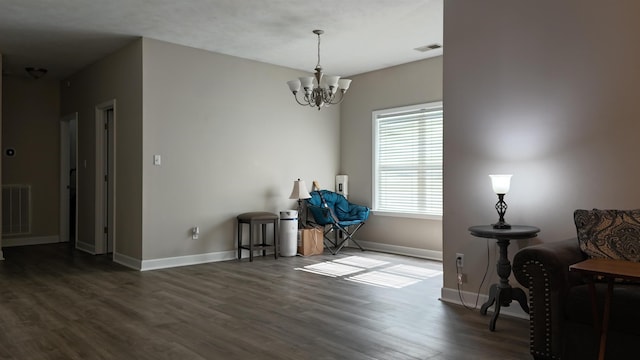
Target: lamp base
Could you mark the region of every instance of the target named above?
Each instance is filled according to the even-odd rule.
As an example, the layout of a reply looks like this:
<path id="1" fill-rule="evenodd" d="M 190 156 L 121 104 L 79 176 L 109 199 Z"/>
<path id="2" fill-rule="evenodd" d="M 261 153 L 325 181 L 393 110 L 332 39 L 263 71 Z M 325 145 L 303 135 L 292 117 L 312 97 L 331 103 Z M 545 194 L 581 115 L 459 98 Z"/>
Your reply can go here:
<path id="1" fill-rule="evenodd" d="M 496 229 L 510 229 L 511 227 L 512 226 L 505 222 L 504 217 L 505 214 L 508 207 L 506 203 L 505 201 L 504 203 L 504 196 L 505 194 L 498 193 L 498 199 L 499 199 L 495 206 L 496 211 L 497 210 L 499 217 L 499 219 L 497 223 L 493 224 L 493 228 Z"/>
<path id="2" fill-rule="evenodd" d="M 511 229 L 511 225 L 505 222 L 499 222 L 491 225 L 494 227 L 492 228 L 497 229 Z"/>

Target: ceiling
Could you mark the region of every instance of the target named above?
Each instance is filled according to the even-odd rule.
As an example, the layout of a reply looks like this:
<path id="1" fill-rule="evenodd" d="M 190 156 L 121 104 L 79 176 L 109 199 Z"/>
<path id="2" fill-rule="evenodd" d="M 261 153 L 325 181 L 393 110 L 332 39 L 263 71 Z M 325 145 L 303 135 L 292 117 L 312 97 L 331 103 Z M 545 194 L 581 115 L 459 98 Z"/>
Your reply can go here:
<path id="1" fill-rule="evenodd" d="M 326 0 L 322 1 L 282 0 L 1 0 L 0 5 L 0 52 L 3 56 L 4 74 L 10 76 L 26 76 L 25 67 L 43 67 L 49 70 L 47 77 L 61 79 L 100 59 L 139 37 L 145 37 L 306 71 L 312 72 L 317 62 L 317 36 L 311 32 L 315 29 L 323 29 L 325 33 L 321 39 L 321 63 L 326 74 L 352 75 L 427 58 L 442 55 L 442 48 L 425 52 L 414 50 L 425 45 L 443 44 L 443 0 Z"/>

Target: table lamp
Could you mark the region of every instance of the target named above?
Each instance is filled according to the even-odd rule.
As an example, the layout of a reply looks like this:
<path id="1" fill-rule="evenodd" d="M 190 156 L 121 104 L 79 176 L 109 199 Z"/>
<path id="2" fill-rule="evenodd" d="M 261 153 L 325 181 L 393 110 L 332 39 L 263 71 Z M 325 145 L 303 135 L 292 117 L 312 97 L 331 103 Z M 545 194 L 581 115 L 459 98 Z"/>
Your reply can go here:
<path id="1" fill-rule="evenodd" d="M 301 214 L 302 204 L 301 206 L 302 199 L 306 199 L 311 198 L 311 196 L 308 191 L 306 185 L 305 181 L 298 178 L 298 180 L 294 181 L 294 185 L 289 199 L 297 199 L 298 203 L 298 219 L 301 219 Z M 301 221 L 298 221 L 299 227 L 301 227 Z"/>
<path id="2" fill-rule="evenodd" d="M 493 224 L 493 229 L 510 229 L 512 226 L 505 222 L 504 216 L 508 207 L 504 200 L 504 197 L 508 192 L 510 188 L 510 180 L 512 175 L 489 175 L 490 179 L 491 179 L 493 191 L 498 195 L 498 201 L 495 206 L 499 216 L 499 219 L 497 223 Z"/>

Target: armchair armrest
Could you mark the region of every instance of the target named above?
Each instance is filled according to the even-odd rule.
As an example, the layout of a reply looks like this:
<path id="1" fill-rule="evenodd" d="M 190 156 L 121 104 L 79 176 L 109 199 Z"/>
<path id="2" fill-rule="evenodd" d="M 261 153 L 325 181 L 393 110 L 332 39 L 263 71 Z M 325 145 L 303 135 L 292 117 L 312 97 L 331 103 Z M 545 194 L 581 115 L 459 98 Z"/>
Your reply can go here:
<path id="1" fill-rule="evenodd" d="M 578 284 L 582 281 L 579 276 L 569 272 L 569 265 L 582 261 L 587 257 L 580 249 L 577 239 L 573 238 L 565 240 L 526 247 L 517 252 L 513 261 L 513 272 L 518 282 L 529 289 L 530 325 L 530 350 L 535 359 L 559 359 L 562 354 L 562 337 L 565 315 L 565 300 L 570 287 Z"/>
<path id="2" fill-rule="evenodd" d="M 315 223 L 322 226 L 335 223 L 329 208 L 323 206 L 319 206 L 310 204 L 307 204 L 307 210 L 311 212 L 314 222 Z"/>
<path id="3" fill-rule="evenodd" d="M 370 210 L 367 206 L 352 204 L 350 204 L 350 206 L 348 214 L 345 218 L 344 220 L 352 221 L 353 220 L 366 221 L 368 218 Z"/>

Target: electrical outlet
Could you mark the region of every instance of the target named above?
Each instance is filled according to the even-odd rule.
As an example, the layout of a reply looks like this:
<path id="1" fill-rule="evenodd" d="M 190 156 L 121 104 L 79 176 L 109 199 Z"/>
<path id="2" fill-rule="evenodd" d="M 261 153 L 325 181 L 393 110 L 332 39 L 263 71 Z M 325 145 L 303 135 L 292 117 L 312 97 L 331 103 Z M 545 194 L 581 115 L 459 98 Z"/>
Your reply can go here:
<path id="1" fill-rule="evenodd" d="M 458 285 L 463 285 L 461 284 L 466 283 L 467 279 L 466 278 L 466 274 L 460 273 L 457 274 L 457 279 Z"/>
<path id="2" fill-rule="evenodd" d="M 456 256 L 456 266 L 459 268 L 463 268 L 464 266 L 464 254 L 460 253 L 457 253 Z"/>
<path id="3" fill-rule="evenodd" d="M 197 240 L 199 237 L 200 231 L 198 226 L 196 226 L 192 228 L 192 238 L 193 240 Z"/>

